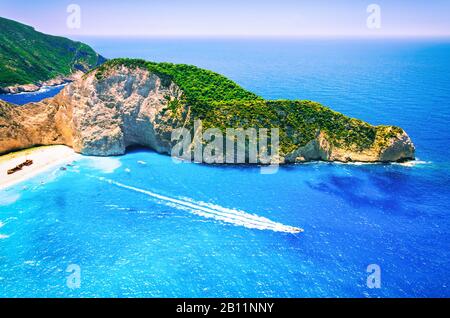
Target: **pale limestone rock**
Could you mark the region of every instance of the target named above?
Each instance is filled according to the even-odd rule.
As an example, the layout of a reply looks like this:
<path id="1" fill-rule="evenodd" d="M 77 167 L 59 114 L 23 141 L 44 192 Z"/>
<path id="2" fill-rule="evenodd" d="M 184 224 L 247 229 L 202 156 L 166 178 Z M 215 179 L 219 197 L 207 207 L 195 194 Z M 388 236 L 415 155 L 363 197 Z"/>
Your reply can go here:
<path id="1" fill-rule="evenodd" d="M 183 127 L 190 111 L 189 107 L 185 105 L 184 116 L 173 116 L 168 107 L 169 100 L 180 99 L 183 93 L 174 82 L 163 84 L 159 77 L 145 69 L 129 69 L 122 65 L 117 68 L 108 70 L 101 80 L 96 80 L 96 70 L 79 78 L 65 88 L 55 97 L 41 102 L 18 107 L 0 102 L 0 154 L 14 150 L 39 145 L 65 144 L 72 147 L 77 152 L 87 155 L 107 156 L 124 154 L 127 147 L 134 145 L 146 146 L 160 153 L 170 154 L 172 145 L 170 138 L 174 128 Z M 365 149 L 360 149 L 337 146 L 330 142 L 326 134 L 319 131 L 314 139 L 302 147 L 279 158 L 280 163 L 302 162 L 316 160 L 349 162 L 353 161 L 370 162 L 387 162 L 414 159 L 414 146 L 405 131 L 386 139 L 385 135 L 377 136 L 373 145 Z"/>

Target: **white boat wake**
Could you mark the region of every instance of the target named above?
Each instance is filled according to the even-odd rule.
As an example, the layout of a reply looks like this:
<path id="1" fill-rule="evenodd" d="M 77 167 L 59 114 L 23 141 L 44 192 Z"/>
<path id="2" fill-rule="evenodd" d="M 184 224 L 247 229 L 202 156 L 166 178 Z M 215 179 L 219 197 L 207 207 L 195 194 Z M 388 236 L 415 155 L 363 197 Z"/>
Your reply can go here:
<path id="1" fill-rule="evenodd" d="M 0 239 L 4 239 L 8 238 L 8 236 L 0 233 Z M 6 224 L 0 221 L 0 228 L 1 228 Z"/>
<path id="2" fill-rule="evenodd" d="M 17 220 L 17 218 L 15 217 L 10 217 L 3 221 L 0 221 L 0 228 L 4 227 L 6 225 L 11 221 L 13 220 Z M 6 239 L 10 237 L 12 235 L 1 234 L 0 232 L 0 239 Z"/>
<path id="3" fill-rule="evenodd" d="M 195 201 L 188 198 L 173 198 L 157 194 L 153 192 L 146 190 L 130 186 L 102 177 L 97 178 L 101 180 L 113 185 L 126 189 L 145 194 L 160 201 L 161 203 L 179 210 L 187 211 L 196 215 L 229 223 L 238 226 L 243 226 L 247 228 L 262 230 L 269 230 L 277 232 L 291 233 L 293 234 L 303 232 L 303 229 L 278 223 L 257 215 L 251 214 L 244 211 L 227 208 L 204 202 Z"/>

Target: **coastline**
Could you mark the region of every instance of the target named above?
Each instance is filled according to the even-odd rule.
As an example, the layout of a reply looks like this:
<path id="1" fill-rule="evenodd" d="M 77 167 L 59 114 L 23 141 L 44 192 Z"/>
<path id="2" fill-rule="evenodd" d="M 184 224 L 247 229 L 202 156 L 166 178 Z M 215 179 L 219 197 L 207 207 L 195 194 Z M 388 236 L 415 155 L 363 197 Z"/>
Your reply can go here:
<path id="1" fill-rule="evenodd" d="M 55 146 L 45 146 L 32 148 L 15 152 L 0 156 L 0 190 L 3 190 L 19 183 L 27 180 L 43 172 L 51 167 L 68 163 L 74 160 L 77 155 L 70 147 L 59 145 Z M 31 166 L 25 167 L 22 170 L 10 175 L 7 174 L 7 170 L 13 168 L 26 160 L 33 160 L 33 164 Z"/>
<path id="2" fill-rule="evenodd" d="M 21 89 L 20 91 L 16 92 L 1 92 L 1 88 L 0 91 L 0 96 L 7 96 L 5 97 L 12 96 L 16 96 L 26 94 L 35 94 L 44 93 L 50 89 L 54 88 L 63 87 L 71 83 L 71 81 L 66 81 L 60 84 L 50 85 L 44 85 L 36 87 L 36 89 L 30 90 L 25 90 Z"/>
<path id="3" fill-rule="evenodd" d="M 0 87 L 0 94 L 10 95 L 14 95 L 24 93 L 30 93 L 37 92 L 44 88 L 49 87 L 54 87 L 67 84 L 72 82 L 79 78 L 85 74 L 81 71 L 77 71 L 67 76 L 59 76 L 55 78 L 49 80 L 36 83 L 25 84 L 21 85 L 17 85 L 6 87 Z"/>

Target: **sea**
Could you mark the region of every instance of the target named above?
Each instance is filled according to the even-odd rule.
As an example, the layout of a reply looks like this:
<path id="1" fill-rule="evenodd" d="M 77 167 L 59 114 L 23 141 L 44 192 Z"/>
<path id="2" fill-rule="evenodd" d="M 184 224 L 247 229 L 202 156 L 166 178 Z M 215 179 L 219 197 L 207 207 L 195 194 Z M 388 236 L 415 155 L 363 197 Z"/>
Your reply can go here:
<path id="1" fill-rule="evenodd" d="M 66 170 L 55 167 L 31 179 L 0 192 L 0 297 L 365 297 L 450 297 L 450 39 L 231 39 L 81 38 L 106 58 L 123 57 L 191 64 L 223 74 L 247 89 L 267 99 L 304 99 L 317 101 L 347 115 L 375 124 L 397 125 L 405 129 L 417 148 L 417 161 L 400 164 L 353 164 L 313 163 L 282 166 L 274 174 L 263 174 L 258 166 L 226 166 L 176 162 L 169 157 L 143 148 L 130 148 L 126 155 L 107 158 L 77 156 Z M 20 105 L 52 96 L 62 88 L 52 88 L 30 94 L 0 95 L 1 99 Z"/>

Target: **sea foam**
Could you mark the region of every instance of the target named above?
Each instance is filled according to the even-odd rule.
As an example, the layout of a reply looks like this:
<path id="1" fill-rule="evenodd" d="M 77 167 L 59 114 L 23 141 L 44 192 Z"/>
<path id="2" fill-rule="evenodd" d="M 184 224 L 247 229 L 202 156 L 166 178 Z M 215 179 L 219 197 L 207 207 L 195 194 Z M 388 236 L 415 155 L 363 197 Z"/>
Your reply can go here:
<path id="1" fill-rule="evenodd" d="M 428 161 L 424 161 L 417 159 L 418 160 L 404 162 L 402 163 L 393 163 L 395 166 L 395 164 L 406 167 L 413 167 L 427 165 L 432 164 L 432 162 Z"/>
<path id="2" fill-rule="evenodd" d="M 5 192 L 1 193 L 0 191 L 0 205 L 9 205 L 14 203 L 22 196 L 18 193 L 11 193 Z"/>
<path id="3" fill-rule="evenodd" d="M 114 158 L 100 157 L 90 157 L 88 158 L 87 159 L 88 165 L 92 168 L 100 170 L 105 173 L 112 173 L 118 168 L 122 165 L 121 164 L 120 160 Z"/>

